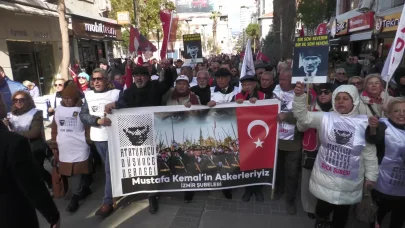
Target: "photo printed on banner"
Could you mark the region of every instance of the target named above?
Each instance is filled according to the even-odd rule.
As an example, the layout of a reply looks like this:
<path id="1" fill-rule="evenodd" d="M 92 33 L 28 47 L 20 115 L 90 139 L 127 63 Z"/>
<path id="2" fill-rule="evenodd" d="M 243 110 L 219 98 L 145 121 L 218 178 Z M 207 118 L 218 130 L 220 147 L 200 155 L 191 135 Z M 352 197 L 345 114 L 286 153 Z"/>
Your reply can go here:
<path id="1" fill-rule="evenodd" d="M 157 176 L 157 157 L 153 137 L 153 114 L 143 114 L 141 115 L 120 115 L 117 117 L 118 123 L 120 147 L 122 172 L 122 178 L 127 178 L 141 176 Z"/>

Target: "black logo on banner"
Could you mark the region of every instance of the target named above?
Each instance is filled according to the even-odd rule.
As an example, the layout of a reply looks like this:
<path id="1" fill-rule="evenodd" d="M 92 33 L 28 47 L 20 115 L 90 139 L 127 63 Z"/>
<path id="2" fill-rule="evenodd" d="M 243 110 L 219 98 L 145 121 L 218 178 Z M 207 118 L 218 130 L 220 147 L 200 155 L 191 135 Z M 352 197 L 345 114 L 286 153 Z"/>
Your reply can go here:
<path id="1" fill-rule="evenodd" d="M 140 146 L 144 144 L 148 138 L 148 137 L 150 130 L 150 126 L 148 125 L 144 126 L 138 127 L 133 127 L 125 129 L 123 129 L 123 130 L 128 138 L 128 139 L 132 144 L 134 146 Z"/>
<path id="2" fill-rule="evenodd" d="M 151 146 L 154 144 L 153 135 L 153 114 L 147 114 L 135 115 L 131 114 L 129 115 L 118 115 L 118 128 L 120 143 L 120 147 L 127 147 L 140 146 L 142 145 L 147 146 Z"/>
<path id="3" fill-rule="evenodd" d="M 65 120 L 59 120 L 60 125 L 63 126 L 64 126 L 65 122 Z"/>
<path id="4" fill-rule="evenodd" d="M 93 112 L 97 112 L 98 110 L 98 106 L 93 106 L 91 107 Z"/>
<path id="5" fill-rule="evenodd" d="M 353 132 L 346 131 L 342 130 L 338 130 L 334 129 L 335 139 L 338 144 L 344 145 L 348 143 L 352 137 L 353 136 Z"/>

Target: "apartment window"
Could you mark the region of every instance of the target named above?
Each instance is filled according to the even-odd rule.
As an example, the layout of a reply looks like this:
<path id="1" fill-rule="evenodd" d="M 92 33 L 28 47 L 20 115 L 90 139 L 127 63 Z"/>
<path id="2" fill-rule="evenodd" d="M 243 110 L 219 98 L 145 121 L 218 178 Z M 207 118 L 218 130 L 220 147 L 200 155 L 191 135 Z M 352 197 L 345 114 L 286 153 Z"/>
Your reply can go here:
<path id="1" fill-rule="evenodd" d="M 388 10 L 392 8 L 394 8 L 400 6 L 404 4 L 404 0 L 379 0 L 380 9 L 378 10 L 383 11 Z"/>

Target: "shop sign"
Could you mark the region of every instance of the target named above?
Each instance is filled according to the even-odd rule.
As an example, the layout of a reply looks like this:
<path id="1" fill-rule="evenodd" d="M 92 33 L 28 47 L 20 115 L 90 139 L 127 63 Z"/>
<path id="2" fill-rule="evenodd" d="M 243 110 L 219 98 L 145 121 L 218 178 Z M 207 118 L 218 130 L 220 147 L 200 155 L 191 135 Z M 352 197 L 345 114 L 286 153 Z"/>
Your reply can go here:
<path id="1" fill-rule="evenodd" d="M 14 37 L 26 37 L 28 36 L 28 32 L 25 30 L 18 30 L 10 29 L 10 35 Z"/>
<path id="2" fill-rule="evenodd" d="M 397 14 L 387 15 L 389 16 L 378 17 L 376 20 L 375 27 L 375 31 L 378 32 L 384 32 L 395 31 L 397 30 L 401 15 L 401 13 L 395 13 Z"/>
<path id="3" fill-rule="evenodd" d="M 49 33 L 47 32 L 42 32 L 34 31 L 34 37 L 39 38 L 49 38 Z"/>
<path id="4" fill-rule="evenodd" d="M 347 34 L 348 33 L 348 29 L 347 22 L 349 20 L 346 20 L 342 21 L 339 22 L 339 20 L 336 25 L 336 36 L 343 35 Z"/>
<path id="5" fill-rule="evenodd" d="M 131 24 L 130 23 L 130 15 L 128 11 L 120 11 L 122 12 L 117 12 L 117 20 L 118 24 L 123 25 Z"/>
<path id="6" fill-rule="evenodd" d="M 121 26 L 117 24 L 112 24 L 104 22 L 96 21 L 88 19 L 77 18 L 73 18 L 72 21 L 72 28 L 73 32 L 76 36 L 80 38 L 99 39 L 109 38 L 110 39 L 120 39 L 122 38 L 121 31 Z"/>
<path id="7" fill-rule="evenodd" d="M 365 30 L 372 28 L 372 27 L 374 24 L 374 12 L 368 12 L 352 18 L 350 19 L 349 20 L 349 29 L 348 27 L 349 32 L 353 32 Z"/>

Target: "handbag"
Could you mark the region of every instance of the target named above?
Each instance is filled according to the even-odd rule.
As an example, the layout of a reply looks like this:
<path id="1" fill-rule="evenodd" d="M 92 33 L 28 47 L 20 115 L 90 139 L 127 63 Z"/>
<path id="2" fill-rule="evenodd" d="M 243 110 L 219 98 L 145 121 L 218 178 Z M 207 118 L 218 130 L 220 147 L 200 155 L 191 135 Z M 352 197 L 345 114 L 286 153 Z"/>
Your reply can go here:
<path id="1" fill-rule="evenodd" d="M 54 166 L 52 172 L 52 182 L 53 188 L 54 198 L 60 198 L 65 196 L 67 192 L 68 188 L 68 184 L 67 179 L 62 176 L 59 172 L 59 168 L 57 164 L 54 163 Z"/>
<path id="2" fill-rule="evenodd" d="M 302 168 L 309 169 L 307 170 L 312 170 L 318 153 L 318 150 L 313 151 L 309 151 L 303 150 L 302 155 Z"/>
<path id="3" fill-rule="evenodd" d="M 355 213 L 357 219 L 362 222 L 370 224 L 376 221 L 377 206 L 373 200 L 371 193 L 371 191 L 369 188 L 365 187 L 363 197 L 360 203 L 356 206 Z"/>

